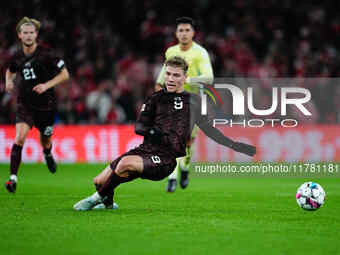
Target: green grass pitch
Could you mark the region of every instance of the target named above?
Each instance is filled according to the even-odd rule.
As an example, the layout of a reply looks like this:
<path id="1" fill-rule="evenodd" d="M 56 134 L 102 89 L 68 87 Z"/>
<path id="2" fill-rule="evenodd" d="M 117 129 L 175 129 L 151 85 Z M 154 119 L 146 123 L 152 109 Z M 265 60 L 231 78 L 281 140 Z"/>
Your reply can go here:
<path id="1" fill-rule="evenodd" d="M 156 182 L 141 180 L 119 186 L 116 191 L 116 201 L 121 209 L 114 211 L 100 211 L 78 212 L 73 210 L 73 204 L 94 192 L 93 177 L 102 169 L 103 165 L 70 164 L 60 165 L 57 174 L 51 175 L 44 164 L 22 164 L 20 170 L 17 194 L 9 194 L 2 185 L 0 192 L 0 253 L 6 255 L 35 254 L 61 254 L 65 255 L 76 254 L 148 254 L 234 254 L 340 254 L 340 184 L 338 178 L 287 178 L 265 177 L 207 177 L 191 176 L 189 187 L 185 190 L 178 189 L 173 195 L 165 192 L 166 181 Z M 327 193 L 326 203 L 320 210 L 312 212 L 302 210 L 296 205 L 295 194 L 299 185 L 310 179 L 321 184 Z M 2 184 L 8 179 L 8 165 L 2 164 L 0 174 Z"/>

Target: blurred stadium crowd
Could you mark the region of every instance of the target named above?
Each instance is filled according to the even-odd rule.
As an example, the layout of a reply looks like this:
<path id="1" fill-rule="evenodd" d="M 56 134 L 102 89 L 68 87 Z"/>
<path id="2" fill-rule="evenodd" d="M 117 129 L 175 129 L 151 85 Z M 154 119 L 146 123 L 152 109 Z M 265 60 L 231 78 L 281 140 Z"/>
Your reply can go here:
<path id="1" fill-rule="evenodd" d="M 215 77 L 250 77 L 264 79 L 286 77 L 304 77 L 315 78 L 313 82 L 298 84 L 311 90 L 312 100 L 308 107 L 313 113 L 311 118 L 302 117 L 297 113 L 295 117 L 309 123 L 340 123 L 340 85 L 320 78 L 335 78 L 340 76 L 340 18 L 338 14 L 340 2 L 336 1 L 252 0 L 218 1 L 201 0 L 191 1 L 157 1 L 153 0 L 137 1 L 130 0 L 114 2 L 110 8 L 110 2 L 73 0 L 67 1 L 4 1 L 0 3 L 0 65 L 1 69 L 0 114 L 0 124 L 15 123 L 15 97 L 4 92 L 4 75 L 7 61 L 18 46 L 15 29 L 16 23 L 24 16 L 35 18 L 42 22 L 40 41 L 56 49 L 64 59 L 72 77 L 70 81 L 56 87 L 58 99 L 58 117 L 57 122 L 67 124 L 94 124 L 127 123 L 134 121 L 143 99 L 153 91 L 155 80 L 162 65 L 166 48 L 176 43 L 174 21 L 178 16 L 191 16 L 198 22 L 195 40 L 204 46 L 209 52 L 213 65 Z M 258 85 L 255 100 L 260 107 L 271 101 L 271 83 L 263 82 Z"/>

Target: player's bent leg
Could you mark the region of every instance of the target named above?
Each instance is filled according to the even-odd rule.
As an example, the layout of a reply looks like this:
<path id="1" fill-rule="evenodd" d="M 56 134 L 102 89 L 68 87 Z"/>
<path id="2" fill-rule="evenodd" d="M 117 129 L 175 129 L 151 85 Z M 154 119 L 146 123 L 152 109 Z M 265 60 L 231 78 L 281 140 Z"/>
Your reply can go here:
<path id="1" fill-rule="evenodd" d="M 95 177 L 93 181 L 97 191 L 100 189 L 103 184 L 107 181 L 110 176 L 112 172 L 111 166 L 109 165 L 99 174 Z M 113 196 L 107 196 L 107 198 L 101 203 L 97 205 L 93 208 L 94 210 L 113 209 L 118 209 L 118 205 L 114 202 L 113 201 Z"/>
<path id="2" fill-rule="evenodd" d="M 42 133 L 41 131 L 40 134 L 40 141 L 43 148 L 43 152 L 45 160 L 46 163 L 48 168 L 51 173 L 55 173 L 57 170 L 57 165 L 52 154 L 52 130 L 50 134 L 49 128 L 46 132 L 46 130 Z"/>
<path id="3" fill-rule="evenodd" d="M 102 184 L 99 190 L 92 195 L 80 201 L 74 205 L 74 210 L 85 211 L 95 209 L 117 209 L 118 205 L 112 201 L 112 206 L 107 206 L 104 202 L 107 197 L 113 195 L 112 190 L 122 183 L 131 181 L 136 178 L 139 177 L 143 170 L 143 158 L 139 156 L 132 155 L 128 155 L 123 157 L 119 159 L 115 169 L 113 171 L 110 165 L 106 168 L 105 168 L 101 176 L 101 174 L 95 178 L 95 181 L 102 181 L 107 178 L 104 184 Z M 106 177 L 109 172 L 110 174 L 109 178 Z M 101 177 L 97 179 L 97 177 Z"/>
<path id="4" fill-rule="evenodd" d="M 129 182 L 141 176 L 142 172 L 143 172 L 144 166 L 143 158 L 139 156 L 135 155 L 127 155 L 117 159 L 110 164 L 110 168 L 113 169 L 104 184 L 100 185 L 98 192 L 103 198 L 103 202 L 106 207 L 114 207 L 113 198 L 115 188 L 122 183 Z"/>
<path id="5" fill-rule="evenodd" d="M 85 211 L 93 209 L 106 209 L 107 206 L 110 207 L 110 203 L 106 206 L 103 199 L 97 202 L 95 202 L 98 198 L 98 194 L 96 191 L 93 195 L 86 198 L 76 203 L 73 207 L 76 210 L 81 211 Z M 98 191 L 102 185 L 106 182 L 112 172 L 110 165 L 108 165 L 104 170 L 93 179 L 93 181 L 96 187 L 96 190 Z M 112 199 L 112 208 L 113 206 L 113 197 Z"/>
<path id="6" fill-rule="evenodd" d="M 99 174 L 93 179 L 93 181 L 97 191 L 101 188 L 103 184 L 107 181 L 110 176 L 112 172 L 112 169 L 110 165 L 109 165 Z M 113 202 L 113 194 L 111 195 L 106 197 L 106 199 L 101 203 L 94 207 L 93 209 L 118 209 L 118 205 L 117 204 Z"/>
<path id="7" fill-rule="evenodd" d="M 17 186 L 17 175 L 21 161 L 22 155 L 22 149 L 25 142 L 27 136 L 31 128 L 28 124 L 24 122 L 21 122 L 16 124 L 16 134 L 15 141 L 13 145 L 11 150 L 10 165 L 10 178 L 5 184 L 6 189 L 11 193 L 15 193 Z"/>

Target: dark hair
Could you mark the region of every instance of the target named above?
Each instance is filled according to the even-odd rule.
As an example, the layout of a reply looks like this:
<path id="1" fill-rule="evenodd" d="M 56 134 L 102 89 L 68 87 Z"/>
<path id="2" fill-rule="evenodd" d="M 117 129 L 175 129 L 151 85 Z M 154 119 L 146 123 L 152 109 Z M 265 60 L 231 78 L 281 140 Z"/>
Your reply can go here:
<path id="1" fill-rule="evenodd" d="M 188 69 L 188 65 L 185 59 L 179 56 L 174 56 L 172 57 L 167 60 L 166 59 L 165 66 L 169 66 L 182 68 L 185 74 L 186 74 Z"/>
<path id="2" fill-rule="evenodd" d="M 178 26 L 180 24 L 190 24 L 194 30 L 196 27 L 195 21 L 192 18 L 188 17 L 180 17 L 176 19 L 176 26 Z"/>

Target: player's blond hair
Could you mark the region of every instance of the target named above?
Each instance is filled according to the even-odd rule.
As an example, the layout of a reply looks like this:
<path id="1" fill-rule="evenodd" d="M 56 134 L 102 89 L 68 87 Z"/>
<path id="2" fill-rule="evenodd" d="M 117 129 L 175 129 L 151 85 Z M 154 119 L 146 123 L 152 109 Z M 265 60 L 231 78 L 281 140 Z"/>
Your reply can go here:
<path id="1" fill-rule="evenodd" d="M 174 56 L 165 61 L 165 66 L 169 66 L 182 68 L 185 74 L 187 73 L 188 69 L 188 64 L 184 58 L 179 56 Z"/>
<path id="2" fill-rule="evenodd" d="M 41 26 L 41 24 L 38 20 L 31 18 L 25 16 L 25 17 L 22 18 L 18 23 L 16 27 L 16 30 L 18 33 L 21 32 L 21 28 L 22 26 L 27 24 L 32 25 L 34 26 L 37 32 L 38 32 Z"/>

